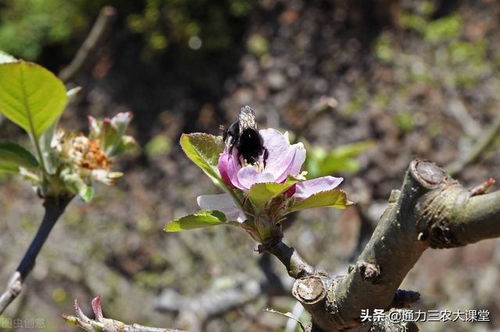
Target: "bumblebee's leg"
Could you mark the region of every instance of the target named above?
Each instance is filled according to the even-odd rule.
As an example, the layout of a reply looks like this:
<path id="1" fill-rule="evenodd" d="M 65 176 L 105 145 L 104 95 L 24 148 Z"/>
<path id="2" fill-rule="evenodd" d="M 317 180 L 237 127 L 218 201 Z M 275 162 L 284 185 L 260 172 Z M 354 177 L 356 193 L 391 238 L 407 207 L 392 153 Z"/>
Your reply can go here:
<path id="1" fill-rule="evenodd" d="M 264 151 L 263 158 L 264 169 L 266 166 L 267 161 L 269 154 L 269 153 L 267 149 L 268 148 L 263 147 Z"/>

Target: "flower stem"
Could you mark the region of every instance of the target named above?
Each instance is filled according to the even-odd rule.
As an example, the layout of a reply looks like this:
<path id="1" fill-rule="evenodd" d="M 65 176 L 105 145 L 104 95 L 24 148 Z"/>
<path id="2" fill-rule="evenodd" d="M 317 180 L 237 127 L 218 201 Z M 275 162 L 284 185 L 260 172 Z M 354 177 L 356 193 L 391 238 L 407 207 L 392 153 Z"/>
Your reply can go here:
<path id="1" fill-rule="evenodd" d="M 71 201 L 72 197 L 64 196 L 60 196 L 58 197 L 46 197 L 44 203 L 45 213 L 39 228 L 35 236 L 27 250 L 15 272 L 11 278 L 5 292 L 0 297 L 0 315 L 4 311 L 13 300 L 18 296 L 22 289 L 24 279 L 26 278 L 33 268 L 37 257 L 39 253 L 55 224 L 64 211 L 69 202 Z"/>

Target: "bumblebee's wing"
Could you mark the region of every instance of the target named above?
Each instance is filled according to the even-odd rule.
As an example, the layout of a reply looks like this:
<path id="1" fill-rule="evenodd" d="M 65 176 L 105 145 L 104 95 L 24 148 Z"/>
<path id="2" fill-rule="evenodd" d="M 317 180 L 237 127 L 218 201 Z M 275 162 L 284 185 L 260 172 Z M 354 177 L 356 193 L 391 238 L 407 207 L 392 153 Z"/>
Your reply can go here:
<path id="1" fill-rule="evenodd" d="M 239 132 L 241 133 L 245 129 L 250 128 L 256 130 L 257 130 L 257 124 L 255 118 L 255 112 L 252 108 L 248 106 L 245 106 L 240 109 L 239 118 Z"/>

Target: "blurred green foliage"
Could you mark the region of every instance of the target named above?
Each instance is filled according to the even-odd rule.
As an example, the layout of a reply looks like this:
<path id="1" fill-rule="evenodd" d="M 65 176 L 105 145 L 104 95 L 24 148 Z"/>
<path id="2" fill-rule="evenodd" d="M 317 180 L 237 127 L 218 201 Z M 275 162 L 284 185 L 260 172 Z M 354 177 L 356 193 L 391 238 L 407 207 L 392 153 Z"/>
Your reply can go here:
<path id="1" fill-rule="evenodd" d="M 357 157 L 375 146 L 375 141 L 363 141 L 339 146 L 334 149 L 329 151 L 321 147 L 312 147 L 308 148 L 308 154 L 306 160 L 306 169 L 308 173 L 307 178 L 314 178 L 327 175 L 337 174 L 342 172 L 353 173 L 357 172 L 359 169 L 359 164 L 357 160 Z"/>
<path id="2" fill-rule="evenodd" d="M 201 47 L 208 51 L 230 48 L 234 43 L 234 21 L 247 15 L 254 8 L 255 2 L 248 0 L 195 0 L 191 1 L 171 0 L 145 0 L 141 1 L 131 0 L 113 1 L 95 0 L 86 1 L 82 0 L 0 0 L 0 21 L 0 49 L 19 57 L 32 60 L 38 57 L 45 46 L 66 45 L 73 38 L 82 39 L 97 16 L 100 9 L 107 5 L 115 6 L 118 10 L 120 21 L 124 23 L 124 29 L 133 34 L 140 35 L 143 43 L 143 54 L 146 58 L 162 52 L 174 44 L 181 44 L 195 50 Z"/>
<path id="3" fill-rule="evenodd" d="M 268 53 L 269 49 L 269 42 L 262 35 L 258 34 L 254 34 L 252 35 L 251 35 L 247 42 L 247 47 L 250 52 L 257 56 L 260 56 L 265 54 Z"/>
<path id="4" fill-rule="evenodd" d="M 194 50 L 198 50 L 202 47 L 207 51 L 215 51 L 229 48 L 234 44 L 232 23 L 238 18 L 245 16 L 255 6 L 255 2 L 248 0 L 224 1 L 197 0 L 191 1 L 169 0 L 145 0 L 146 5 L 142 12 L 132 13 L 127 17 L 127 25 L 131 32 L 142 35 L 144 42 L 143 56 L 149 57 L 166 49 L 173 44 L 182 44 Z"/>
<path id="5" fill-rule="evenodd" d="M 19 57 L 31 60 L 35 59 L 40 53 L 44 46 L 66 41 L 73 33 L 86 27 L 87 21 L 85 14 L 80 10 L 83 1 L 45 0 L 0 0 L 0 6 L 1 10 L 0 15 L 0 49 Z"/>
<path id="6" fill-rule="evenodd" d="M 144 149 L 146 154 L 151 157 L 166 154 L 170 151 L 172 144 L 171 140 L 167 135 L 163 134 L 159 134 L 155 136 L 146 144 Z"/>
<path id="7" fill-rule="evenodd" d="M 489 43 L 487 39 L 473 40 L 464 36 L 465 27 L 463 20 L 459 14 L 454 14 L 436 19 L 432 19 L 433 5 L 431 1 L 421 1 L 416 12 L 403 12 L 400 18 L 400 23 L 402 27 L 412 30 L 419 34 L 425 43 L 425 49 L 420 49 L 418 53 L 396 48 L 397 42 L 393 42 L 388 34 L 381 34 L 375 45 L 375 53 L 382 62 L 389 62 L 394 61 L 395 65 L 407 69 L 410 74 L 410 82 L 437 83 L 449 88 L 456 87 L 469 87 L 474 85 L 486 75 L 494 71 L 493 64 L 488 58 L 488 51 Z M 392 58 L 392 54 L 398 54 L 398 58 Z"/>
<path id="8" fill-rule="evenodd" d="M 402 111 L 395 113 L 394 120 L 398 128 L 403 132 L 409 132 L 413 130 L 414 128 L 414 120 L 413 116 L 411 112 L 407 112 Z"/>

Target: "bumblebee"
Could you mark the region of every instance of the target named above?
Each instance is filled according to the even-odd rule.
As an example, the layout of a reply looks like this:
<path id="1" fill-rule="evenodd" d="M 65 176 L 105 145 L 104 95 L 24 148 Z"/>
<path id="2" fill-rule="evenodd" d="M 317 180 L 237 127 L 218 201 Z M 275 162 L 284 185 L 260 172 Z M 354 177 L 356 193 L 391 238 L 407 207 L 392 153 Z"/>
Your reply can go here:
<path id="1" fill-rule="evenodd" d="M 234 148 L 236 147 L 238 154 L 238 160 L 241 166 L 254 165 L 260 170 L 261 170 L 265 167 L 268 156 L 268 151 L 264 146 L 262 137 L 258 131 L 255 116 L 255 112 L 250 106 L 245 106 L 240 109 L 238 120 L 232 123 L 223 134 L 223 139 L 231 154 Z"/>

